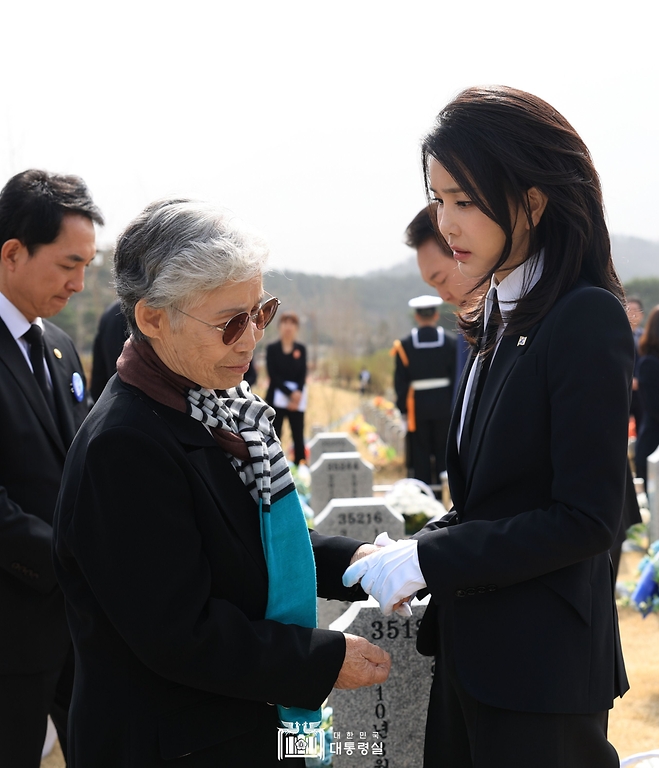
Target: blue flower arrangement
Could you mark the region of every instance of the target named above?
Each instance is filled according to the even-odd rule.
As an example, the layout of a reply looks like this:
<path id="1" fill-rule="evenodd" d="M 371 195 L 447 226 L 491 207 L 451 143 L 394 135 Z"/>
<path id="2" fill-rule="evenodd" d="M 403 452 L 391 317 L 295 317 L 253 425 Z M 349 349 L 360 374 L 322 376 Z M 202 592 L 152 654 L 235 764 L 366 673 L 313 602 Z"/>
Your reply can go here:
<path id="1" fill-rule="evenodd" d="M 646 554 L 639 563 L 638 570 L 640 575 L 629 601 L 641 612 L 644 618 L 650 613 L 659 611 L 659 539 L 650 545 Z"/>

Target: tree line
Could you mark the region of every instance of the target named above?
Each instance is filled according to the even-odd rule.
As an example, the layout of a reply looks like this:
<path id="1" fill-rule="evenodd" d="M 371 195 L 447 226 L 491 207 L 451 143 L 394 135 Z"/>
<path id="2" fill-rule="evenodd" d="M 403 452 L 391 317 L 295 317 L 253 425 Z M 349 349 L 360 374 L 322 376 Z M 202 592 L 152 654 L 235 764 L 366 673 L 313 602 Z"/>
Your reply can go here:
<path id="1" fill-rule="evenodd" d="M 295 311 L 300 317 L 300 341 L 307 345 L 310 368 L 343 386 L 356 385 L 359 370 L 365 365 L 372 375 L 372 391 L 383 394 L 390 385 L 393 365 L 388 353 L 394 340 L 408 335 L 413 324 L 413 314 L 407 304 L 411 297 L 435 292 L 419 278 L 414 260 L 410 259 L 406 264 L 361 276 L 333 277 L 294 272 L 271 271 L 264 276 L 264 289 L 282 299 L 282 309 Z M 72 297 L 68 305 L 52 320 L 72 337 L 87 367 L 90 362 L 93 343 L 101 314 L 116 298 L 112 280 L 112 251 L 101 251 L 87 271 L 84 291 Z M 652 307 L 659 304 L 659 277 L 633 278 L 625 283 L 626 294 L 640 297 L 647 314 Z M 265 345 L 277 339 L 276 319 L 257 349 L 256 361 L 265 376 L 264 359 Z M 440 322 L 447 330 L 455 330 L 455 307 L 442 305 Z"/>

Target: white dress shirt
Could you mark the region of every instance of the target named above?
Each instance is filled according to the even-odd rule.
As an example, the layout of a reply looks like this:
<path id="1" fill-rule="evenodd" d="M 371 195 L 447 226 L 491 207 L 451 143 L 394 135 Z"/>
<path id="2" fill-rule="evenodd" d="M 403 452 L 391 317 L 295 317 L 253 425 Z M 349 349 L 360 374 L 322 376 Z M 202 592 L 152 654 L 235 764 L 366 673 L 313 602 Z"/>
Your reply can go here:
<path id="1" fill-rule="evenodd" d="M 542 275 L 544 262 L 542 250 L 537 257 L 528 259 L 512 271 L 498 284 L 494 274 L 485 299 L 484 320 L 484 327 L 486 327 L 492 310 L 494 293 L 496 291 L 502 320 L 497 333 L 497 340 L 492 355 L 495 356 L 509 318 L 516 306 L 520 298 L 528 294 L 537 283 Z M 476 366 L 472 364 L 466 386 L 462 406 L 460 423 L 457 432 L 457 440 L 459 449 L 469 398 L 475 376 Z"/>
<path id="2" fill-rule="evenodd" d="M 33 373 L 32 365 L 29 354 L 29 345 L 27 341 L 21 337 L 30 329 L 31 324 L 14 304 L 8 300 L 4 294 L 0 291 L 0 319 L 4 322 L 25 358 L 30 369 Z M 46 373 L 46 379 L 52 389 L 52 382 L 49 370 L 44 358 L 44 365 Z M 44 327 L 42 318 L 39 317 L 34 320 L 34 324 L 38 325 L 43 333 Z"/>

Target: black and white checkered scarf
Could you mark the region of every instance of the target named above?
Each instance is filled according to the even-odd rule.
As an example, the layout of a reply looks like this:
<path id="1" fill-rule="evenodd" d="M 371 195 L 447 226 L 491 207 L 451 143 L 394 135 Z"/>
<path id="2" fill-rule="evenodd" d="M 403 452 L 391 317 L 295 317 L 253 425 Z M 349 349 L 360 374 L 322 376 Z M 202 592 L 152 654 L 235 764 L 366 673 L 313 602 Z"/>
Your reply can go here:
<path id="1" fill-rule="evenodd" d="M 275 410 L 250 390 L 249 384 L 244 381 L 236 387 L 226 390 L 213 391 L 204 388 L 188 389 L 187 400 L 190 407 L 190 415 L 210 428 L 220 428 L 238 435 L 245 440 L 251 460 L 246 461 L 230 454 L 231 462 L 257 504 L 260 499 L 264 507 L 268 508 L 285 492 L 290 492 L 293 480 L 288 464 L 272 424 L 275 414 Z"/>

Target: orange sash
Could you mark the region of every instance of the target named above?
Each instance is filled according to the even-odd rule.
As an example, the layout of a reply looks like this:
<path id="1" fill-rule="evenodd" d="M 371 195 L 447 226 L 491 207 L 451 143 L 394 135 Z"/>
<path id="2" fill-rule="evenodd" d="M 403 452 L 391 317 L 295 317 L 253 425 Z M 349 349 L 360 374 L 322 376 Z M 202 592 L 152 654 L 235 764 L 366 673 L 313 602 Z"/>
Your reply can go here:
<path id="1" fill-rule="evenodd" d="M 407 411 L 407 424 L 408 432 L 416 432 L 415 409 L 415 392 L 411 384 L 409 385 L 406 401 Z M 404 366 L 409 368 L 409 359 L 400 340 L 394 340 L 391 352 L 391 356 L 398 354 Z"/>

